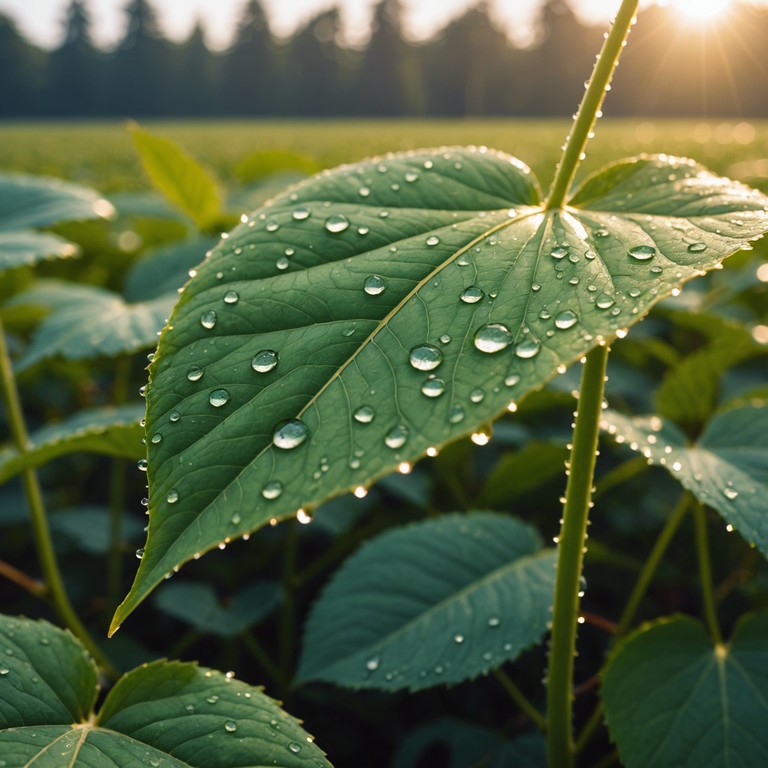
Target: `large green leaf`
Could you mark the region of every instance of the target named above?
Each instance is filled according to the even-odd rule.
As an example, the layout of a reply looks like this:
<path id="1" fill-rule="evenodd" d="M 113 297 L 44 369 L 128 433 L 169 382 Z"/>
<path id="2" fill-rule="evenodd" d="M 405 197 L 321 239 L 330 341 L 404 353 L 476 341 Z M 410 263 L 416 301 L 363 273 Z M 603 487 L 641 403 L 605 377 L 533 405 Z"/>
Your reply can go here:
<path id="1" fill-rule="evenodd" d="M 139 423 L 144 414 L 143 404 L 132 404 L 118 407 L 108 407 L 83 410 L 64 420 L 46 426 L 31 434 L 25 451 L 21 454 L 15 446 L 0 447 L 0 483 L 28 468 L 40 466 L 60 456 L 76 452 L 85 452 L 139 459 L 144 451 L 140 443 L 143 432 Z"/>
<path id="2" fill-rule="evenodd" d="M 175 206 L 185 213 L 203 230 L 215 224 L 221 215 L 221 197 L 215 178 L 195 160 L 181 149 L 178 145 L 167 139 L 153 134 L 133 125 L 130 129 L 134 144 L 141 158 L 143 167 L 157 189 Z"/>
<path id="3" fill-rule="evenodd" d="M 37 329 L 29 347 L 17 362 L 17 370 L 24 370 L 45 359 L 58 356 L 68 359 L 90 359 L 101 356 L 110 357 L 154 347 L 158 334 L 172 308 L 175 298 L 167 293 L 144 302 L 127 303 L 121 296 L 105 289 L 90 285 L 52 281 L 46 281 L 11 300 L 9 306 L 38 305 L 51 309 Z"/>
<path id="4" fill-rule="evenodd" d="M 321 680 L 357 688 L 404 689 L 416 690 L 471 679 L 517 657 L 523 650 L 541 640 L 550 618 L 555 576 L 555 551 L 542 549 L 541 538 L 533 528 L 508 516 L 478 512 L 467 515 L 452 515 L 391 530 L 369 541 L 342 566 L 313 608 L 307 624 L 297 678 L 302 681 Z"/>
<path id="5" fill-rule="evenodd" d="M 72 243 L 54 234 L 22 230 L 10 232 L 0 232 L 0 272 L 20 266 L 30 266 L 44 259 L 57 259 L 70 258 L 79 254 L 79 249 Z"/>
<path id="6" fill-rule="evenodd" d="M 123 676 L 108 694 L 99 712 L 92 711 L 99 691 L 97 669 L 76 639 L 44 622 L 0 617 L 0 635 L 4 652 L 0 668 L 0 754 L 6 765 L 46 768 L 124 768 L 128 766 L 162 766 L 166 768 L 257 768 L 268 765 L 283 768 L 330 768 L 328 763 L 302 727 L 259 689 L 190 663 L 160 661 L 146 664 Z"/>
<path id="7" fill-rule="evenodd" d="M 703 432 L 696 442 L 691 444 L 676 425 L 657 416 L 627 417 L 612 411 L 603 412 L 602 428 L 635 451 L 641 452 L 651 463 L 663 466 L 700 501 L 716 510 L 726 522 L 731 530 L 735 529 L 749 542 L 755 545 L 768 558 L 768 403 L 754 403 L 717 413 L 706 425 Z"/>
<path id="8" fill-rule="evenodd" d="M 768 715 L 768 614 L 741 618 L 728 645 L 714 646 L 701 624 L 687 618 L 676 618 L 643 628 L 623 642 L 615 651 L 603 675 L 603 695 L 607 722 L 626 768 L 757 768 L 768 764 L 768 732 L 764 726 Z"/>
<path id="9" fill-rule="evenodd" d="M 564 209 L 546 211 L 528 167 L 516 159 L 491 150 L 469 148 L 424 151 L 390 156 L 330 171 L 293 188 L 253 214 L 216 247 L 187 286 L 162 337 L 151 371 L 147 429 L 163 441 L 149 446 L 150 522 L 148 545 L 134 587 L 115 618 L 117 625 L 172 568 L 222 542 L 373 480 L 447 442 L 474 431 L 598 344 L 612 340 L 679 284 L 716 264 L 768 228 L 765 196 L 715 176 L 694 162 L 663 156 L 646 157 L 613 165 L 586 182 Z M 179 504 L 166 503 L 170 492 L 178 493 Z"/>
<path id="10" fill-rule="evenodd" d="M 0 232 L 10 232 L 47 227 L 62 221 L 68 221 L 110 217 L 115 214 L 113 206 L 96 192 L 82 186 L 52 178 L 30 176 L 18 174 L 0 174 Z"/>

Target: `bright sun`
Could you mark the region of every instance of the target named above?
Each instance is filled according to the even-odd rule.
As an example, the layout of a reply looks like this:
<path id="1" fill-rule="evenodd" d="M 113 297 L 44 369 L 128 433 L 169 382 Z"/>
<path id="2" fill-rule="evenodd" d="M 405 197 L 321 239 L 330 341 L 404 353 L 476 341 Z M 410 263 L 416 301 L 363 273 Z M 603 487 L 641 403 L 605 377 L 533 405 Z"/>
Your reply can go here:
<path id="1" fill-rule="evenodd" d="M 724 14 L 728 9 L 731 4 L 731 0 L 670 0 L 669 5 L 679 13 L 684 19 L 699 21 L 711 21 Z"/>

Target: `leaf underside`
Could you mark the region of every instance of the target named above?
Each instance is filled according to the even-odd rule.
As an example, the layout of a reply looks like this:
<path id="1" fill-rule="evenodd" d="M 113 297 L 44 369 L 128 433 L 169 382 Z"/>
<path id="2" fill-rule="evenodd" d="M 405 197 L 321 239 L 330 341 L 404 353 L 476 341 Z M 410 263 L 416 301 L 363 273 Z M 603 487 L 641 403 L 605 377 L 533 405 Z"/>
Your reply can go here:
<path id="1" fill-rule="evenodd" d="M 608 167 L 586 182 L 563 210 L 546 211 L 531 171 L 517 159 L 484 148 L 448 149 L 393 155 L 320 174 L 277 197 L 223 239 L 189 282 L 162 336 L 150 373 L 147 430 L 162 439 L 149 445 L 150 525 L 146 552 L 132 590 L 116 615 L 113 630 L 167 573 L 197 553 L 378 478 L 493 419 L 525 394 L 541 387 L 561 369 L 641 318 L 656 301 L 764 233 L 766 197 L 720 178 L 691 161 L 663 156 L 644 157 Z M 283 446 L 306 434 L 300 446 L 285 450 L 272 443 L 276 427 L 294 418 Z M 256 370 L 270 353 L 276 353 L 277 365 L 266 373 Z"/>
<path id="2" fill-rule="evenodd" d="M 0 670 L 0 754 L 8 766 L 34 765 L 43 768 L 121 768 L 136 765 L 170 768 L 241 768 L 271 765 L 280 768 L 331 768 L 305 731 L 271 699 L 255 688 L 217 672 L 188 663 L 160 661 L 146 664 L 124 675 L 109 692 L 98 714 L 93 712 L 98 690 L 98 671 L 77 640 L 70 634 L 42 622 L 0 616 L 0 637 L 5 651 Z"/>
<path id="3" fill-rule="evenodd" d="M 764 726 L 768 711 L 768 615 L 762 614 L 742 618 L 728 646 L 714 646 L 701 625 L 688 618 L 668 619 L 639 631 L 617 649 L 603 676 L 603 697 L 609 730 L 619 749 L 623 764 L 628 768 L 709 768 L 761 766 L 768 764 L 768 734 Z"/>
<path id="4" fill-rule="evenodd" d="M 529 526 L 508 516 L 476 511 L 467 515 L 451 515 L 391 530 L 370 541 L 343 565 L 313 608 L 307 625 L 297 679 L 322 680 L 356 688 L 403 689 L 417 690 L 471 679 L 517 657 L 523 650 L 539 641 L 551 616 L 555 569 L 555 551 L 543 549 L 539 534 Z"/>
<path id="5" fill-rule="evenodd" d="M 612 411 L 604 412 L 601 426 L 619 441 L 640 452 L 652 463 L 664 467 L 701 502 L 716 510 L 729 526 L 768 557 L 768 403 L 757 402 L 717 413 L 706 425 L 698 440 L 692 445 L 675 424 L 657 416 L 627 417 Z"/>

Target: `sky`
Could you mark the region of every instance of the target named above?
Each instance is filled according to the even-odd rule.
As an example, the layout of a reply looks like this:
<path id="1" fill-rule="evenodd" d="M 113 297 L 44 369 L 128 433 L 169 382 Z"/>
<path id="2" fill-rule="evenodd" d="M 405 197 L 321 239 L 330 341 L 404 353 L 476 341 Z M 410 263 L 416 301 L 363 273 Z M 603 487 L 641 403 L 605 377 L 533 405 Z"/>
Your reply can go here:
<path id="1" fill-rule="evenodd" d="M 201 18 L 208 32 L 208 44 L 216 48 L 226 47 L 245 0 L 152 0 L 164 33 L 172 39 L 181 40 L 187 36 L 196 20 Z M 337 6 L 341 8 L 348 39 L 354 42 L 362 42 L 367 31 L 372 9 L 378 0 L 264 0 L 275 35 L 288 36 L 299 26 L 322 10 Z M 25 36 L 43 47 L 53 47 L 59 42 L 63 17 L 70 0 L 0 0 L 0 12 L 11 17 Z M 426 39 L 478 0 L 402 0 L 407 31 L 413 39 Z M 530 41 L 535 13 L 543 0 L 491 0 L 494 18 L 507 30 L 512 38 L 523 44 Z M 123 9 L 128 0 L 86 0 L 90 12 L 95 41 L 106 48 L 120 38 L 123 27 Z M 607 21 L 620 5 L 619 0 L 570 0 L 570 4 L 585 21 Z"/>

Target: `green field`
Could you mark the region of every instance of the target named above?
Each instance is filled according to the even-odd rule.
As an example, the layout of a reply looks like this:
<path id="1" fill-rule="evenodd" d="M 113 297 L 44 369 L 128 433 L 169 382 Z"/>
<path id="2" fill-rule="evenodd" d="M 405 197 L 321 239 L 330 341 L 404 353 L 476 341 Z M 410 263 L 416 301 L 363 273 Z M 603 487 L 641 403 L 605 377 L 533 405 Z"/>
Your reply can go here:
<path id="1" fill-rule="evenodd" d="M 390 151 L 447 145 L 485 145 L 507 151 L 528 163 L 545 186 L 549 181 L 570 123 L 565 120 L 472 120 L 428 121 L 394 120 L 390 121 L 249 121 L 203 122 L 187 121 L 147 123 L 147 128 L 181 143 L 187 150 L 210 166 L 225 181 L 234 177 L 237 163 L 252 152 L 279 149 L 309 155 L 323 168 Z M 145 187 L 138 160 L 123 122 L 95 123 L 0 123 L 0 170 L 54 175 L 81 181 L 106 192 Z M 693 157 L 721 173 L 759 184 L 768 177 L 768 122 L 711 122 L 668 120 L 637 121 L 603 120 L 582 167 L 582 174 L 618 158 L 643 152 L 660 152 Z"/>

